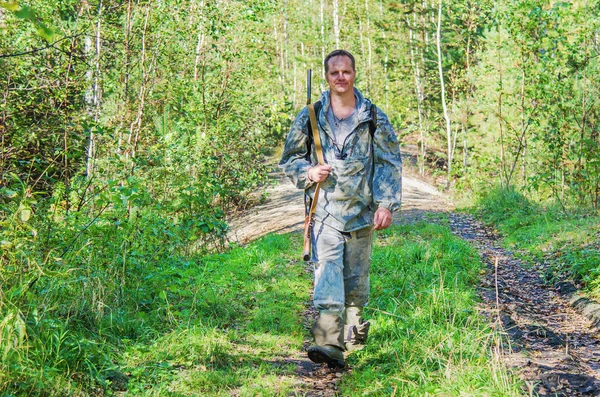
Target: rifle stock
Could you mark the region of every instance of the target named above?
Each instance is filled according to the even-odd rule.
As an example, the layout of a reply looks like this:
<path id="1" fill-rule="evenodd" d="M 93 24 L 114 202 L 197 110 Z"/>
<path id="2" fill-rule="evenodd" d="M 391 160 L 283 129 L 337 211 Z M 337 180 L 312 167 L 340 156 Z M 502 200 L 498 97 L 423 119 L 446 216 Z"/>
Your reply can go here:
<path id="1" fill-rule="evenodd" d="M 310 215 L 305 216 L 304 232 L 303 261 L 309 261 L 311 256 L 311 231 L 313 223 Z"/>
<path id="2" fill-rule="evenodd" d="M 307 202 L 305 199 L 305 206 L 306 204 L 305 213 L 304 233 L 303 256 L 303 261 L 309 261 L 311 256 L 311 231 L 313 223 L 312 218 L 313 214 L 310 213 L 310 208 L 312 205 L 310 198 Z M 311 84 L 312 70 L 308 68 L 307 75 L 307 105 L 311 104 Z M 308 196 L 307 192 L 305 190 L 305 195 Z"/>

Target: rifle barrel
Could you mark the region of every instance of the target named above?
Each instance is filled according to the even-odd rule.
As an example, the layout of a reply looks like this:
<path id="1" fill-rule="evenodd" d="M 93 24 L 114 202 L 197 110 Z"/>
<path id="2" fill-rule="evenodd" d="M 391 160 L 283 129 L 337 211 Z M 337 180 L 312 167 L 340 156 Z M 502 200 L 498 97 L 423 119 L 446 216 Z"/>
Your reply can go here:
<path id="1" fill-rule="evenodd" d="M 307 74 L 307 105 L 311 103 L 311 82 L 312 70 L 310 69 L 308 69 Z"/>

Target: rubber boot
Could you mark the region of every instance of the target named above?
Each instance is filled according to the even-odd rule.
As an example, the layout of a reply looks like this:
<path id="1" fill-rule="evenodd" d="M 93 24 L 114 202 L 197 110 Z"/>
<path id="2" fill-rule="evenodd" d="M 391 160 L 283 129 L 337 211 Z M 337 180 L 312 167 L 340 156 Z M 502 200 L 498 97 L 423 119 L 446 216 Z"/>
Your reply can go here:
<path id="1" fill-rule="evenodd" d="M 337 312 L 330 312 L 322 311 L 319 317 L 313 326 L 311 332 L 316 343 L 308 349 L 308 356 L 310 360 L 316 363 L 325 363 L 331 368 L 340 368 L 345 366 L 343 353 L 344 349 L 343 326 L 343 321 Z"/>
<path id="2" fill-rule="evenodd" d="M 364 348 L 367 340 L 370 323 L 363 320 L 362 315 L 363 308 L 358 306 L 346 306 L 345 313 L 344 336 L 345 347 L 347 351 L 359 350 Z"/>

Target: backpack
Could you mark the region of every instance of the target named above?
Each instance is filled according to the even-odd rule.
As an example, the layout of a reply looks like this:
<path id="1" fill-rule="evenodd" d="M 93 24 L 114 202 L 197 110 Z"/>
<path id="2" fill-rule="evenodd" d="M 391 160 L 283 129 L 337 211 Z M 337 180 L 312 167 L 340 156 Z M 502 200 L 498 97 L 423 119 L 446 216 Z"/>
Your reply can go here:
<path id="1" fill-rule="evenodd" d="M 377 110 L 376 106 L 371 102 L 370 115 L 371 113 L 371 119 L 369 123 L 369 130 L 372 140 L 374 139 L 375 129 L 376 131 Z M 307 122 L 308 133 L 307 150 L 307 159 L 311 160 L 310 159 L 311 150 L 312 146 L 312 132 L 311 134 L 312 128 L 310 118 Z M 314 103 L 315 113 L 317 117 L 317 121 L 322 108 L 322 103 L 320 100 Z"/>

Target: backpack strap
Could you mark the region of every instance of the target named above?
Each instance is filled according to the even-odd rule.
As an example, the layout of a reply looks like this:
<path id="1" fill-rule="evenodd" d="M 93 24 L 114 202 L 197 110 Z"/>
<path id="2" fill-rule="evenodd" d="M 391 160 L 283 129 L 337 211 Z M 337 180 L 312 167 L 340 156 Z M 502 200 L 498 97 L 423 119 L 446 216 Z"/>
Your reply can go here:
<path id="1" fill-rule="evenodd" d="M 372 140 L 374 137 L 374 135 L 377 128 L 377 108 L 372 102 L 370 111 L 371 115 L 371 120 L 369 123 L 369 129 Z"/>

